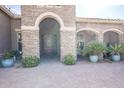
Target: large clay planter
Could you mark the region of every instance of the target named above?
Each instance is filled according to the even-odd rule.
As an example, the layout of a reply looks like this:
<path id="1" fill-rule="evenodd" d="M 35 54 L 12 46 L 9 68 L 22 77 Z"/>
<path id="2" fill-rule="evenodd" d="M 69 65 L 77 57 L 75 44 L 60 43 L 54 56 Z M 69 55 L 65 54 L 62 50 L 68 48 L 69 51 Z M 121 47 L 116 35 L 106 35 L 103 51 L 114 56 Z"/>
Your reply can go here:
<path id="1" fill-rule="evenodd" d="M 98 56 L 96 55 L 91 55 L 89 58 L 91 62 L 95 63 L 98 62 Z"/>
<path id="2" fill-rule="evenodd" d="M 3 62 L 1 62 L 3 67 L 9 67 L 13 66 L 14 62 L 13 58 L 9 59 L 5 59 L 1 61 Z"/>
<path id="3" fill-rule="evenodd" d="M 112 55 L 112 61 L 116 62 L 120 61 L 120 55 Z"/>

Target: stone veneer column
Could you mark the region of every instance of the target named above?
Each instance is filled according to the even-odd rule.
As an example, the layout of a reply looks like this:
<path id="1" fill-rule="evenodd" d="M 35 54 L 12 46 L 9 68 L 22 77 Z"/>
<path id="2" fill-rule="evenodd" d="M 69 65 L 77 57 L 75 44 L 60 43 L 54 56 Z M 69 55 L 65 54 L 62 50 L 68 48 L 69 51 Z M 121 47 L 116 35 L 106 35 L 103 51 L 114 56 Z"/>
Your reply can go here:
<path id="1" fill-rule="evenodd" d="M 102 43 L 104 43 L 104 39 L 103 41 L 104 38 L 103 33 L 98 33 L 98 41 Z"/>
<path id="2" fill-rule="evenodd" d="M 30 56 L 35 56 L 40 57 L 39 54 L 40 56 L 39 51 L 39 30 L 22 30 L 22 39 L 23 53 L 23 57 Z"/>
<path id="3" fill-rule="evenodd" d="M 104 43 L 104 39 L 103 41 L 104 38 L 103 33 L 99 33 L 97 34 L 98 36 L 98 40 L 100 43 Z M 99 61 L 103 61 L 103 53 L 102 53 L 98 55 L 99 57 Z"/>
<path id="4" fill-rule="evenodd" d="M 76 46 L 76 31 L 74 30 L 75 31 L 71 30 L 67 30 L 65 29 L 64 31 L 64 29 L 60 31 L 60 57 L 62 62 L 64 57 L 65 56 L 69 54 L 73 55 L 75 58 L 76 59 L 77 59 Z"/>
<path id="5" fill-rule="evenodd" d="M 123 40 L 123 34 L 119 34 L 119 43 L 123 44 L 124 43 Z"/>

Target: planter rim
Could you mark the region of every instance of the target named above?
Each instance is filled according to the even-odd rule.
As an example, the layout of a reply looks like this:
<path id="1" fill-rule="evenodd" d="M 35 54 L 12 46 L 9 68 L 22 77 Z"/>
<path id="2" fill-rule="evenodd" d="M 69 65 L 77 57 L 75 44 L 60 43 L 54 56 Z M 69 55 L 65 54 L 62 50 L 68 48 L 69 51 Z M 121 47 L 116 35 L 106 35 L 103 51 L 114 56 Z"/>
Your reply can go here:
<path id="1" fill-rule="evenodd" d="M 120 54 L 112 54 L 112 56 L 120 56 Z"/>
<path id="2" fill-rule="evenodd" d="M 99 56 L 97 55 L 89 55 L 92 56 Z"/>
<path id="3" fill-rule="evenodd" d="M 8 59 L 3 58 L 3 60 L 9 60 L 15 58 L 13 57 Z"/>

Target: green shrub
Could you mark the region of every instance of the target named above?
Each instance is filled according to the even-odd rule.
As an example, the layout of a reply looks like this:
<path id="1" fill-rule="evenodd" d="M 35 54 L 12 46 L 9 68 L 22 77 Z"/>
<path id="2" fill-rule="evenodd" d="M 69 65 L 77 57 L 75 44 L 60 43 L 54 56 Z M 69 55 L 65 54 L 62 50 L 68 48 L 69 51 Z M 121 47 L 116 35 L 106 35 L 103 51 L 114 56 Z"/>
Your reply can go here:
<path id="1" fill-rule="evenodd" d="M 63 63 L 67 65 L 73 65 L 77 62 L 76 61 L 72 55 L 66 55 L 64 58 L 64 62 Z"/>
<path id="2" fill-rule="evenodd" d="M 39 58 L 38 58 L 35 56 L 28 56 L 30 57 L 26 57 L 22 59 L 22 66 L 27 68 L 34 67 L 38 66 L 40 62 Z"/>
<path id="3" fill-rule="evenodd" d="M 10 59 L 14 56 L 13 51 L 8 51 L 10 52 L 6 52 L 4 55 L 4 59 Z"/>

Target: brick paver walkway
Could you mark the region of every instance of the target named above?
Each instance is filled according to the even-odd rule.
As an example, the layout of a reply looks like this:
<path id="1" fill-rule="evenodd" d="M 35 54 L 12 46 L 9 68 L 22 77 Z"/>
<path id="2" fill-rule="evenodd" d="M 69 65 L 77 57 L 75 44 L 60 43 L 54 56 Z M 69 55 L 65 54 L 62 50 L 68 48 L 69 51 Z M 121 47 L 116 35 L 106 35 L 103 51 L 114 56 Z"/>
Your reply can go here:
<path id="1" fill-rule="evenodd" d="M 68 88 L 77 87 L 94 87 L 92 88 L 99 87 L 106 87 L 104 88 L 112 87 L 110 88 L 117 87 L 124 87 L 124 62 L 106 63 L 108 62 L 102 63 L 92 63 L 85 61 L 81 61 L 76 64 L 77 65 L 69 66 L 65 65 L 59 62 L 56 61 L 58 60 L 50 61 L 48 62 L 44 60 L 38 67 L 32 68 L 19 68 L 15 67 L 11 68 L 0 68 L 0 87 L 53 87 L 51 88 L 57 87 L 61 88 L 62 87 L 70 87 Z"/>

